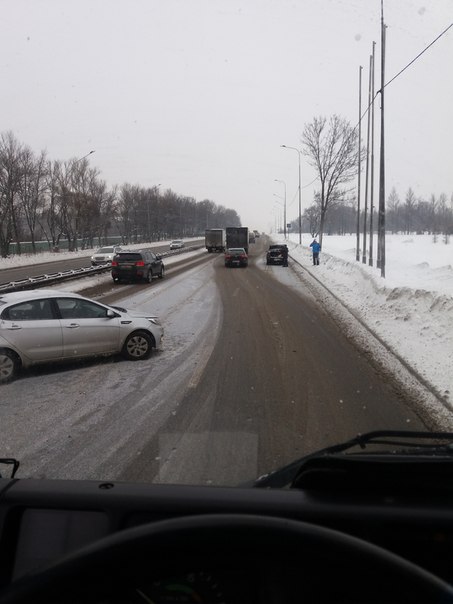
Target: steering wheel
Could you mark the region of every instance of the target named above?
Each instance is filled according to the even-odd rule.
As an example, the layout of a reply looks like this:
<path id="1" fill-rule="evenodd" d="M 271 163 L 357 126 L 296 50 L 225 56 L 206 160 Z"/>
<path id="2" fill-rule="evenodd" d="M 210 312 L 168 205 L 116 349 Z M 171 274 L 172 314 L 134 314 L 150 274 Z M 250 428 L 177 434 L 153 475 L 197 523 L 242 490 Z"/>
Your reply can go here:
<path id="1" fill-rule="evenodd" d="M 162 602 L 257 602 L 387 602 L 453 602 L 453 588 L 442 580 L 410 562 L 386 550 L 346 534 L 327 528 L 284 518 L 233 514 L 213 514 L 188 516 L 160 521 L 120 531 L 73 553 L 49 567 L 13 582 L 0 598 L 1 604 L 13 604 L 61 602 L 137 602 L 158 604 Z M 213 576 L 218 578 L 215 596 L 211 586 L 194 584 Z M 192 593 L 183 584 L 189 574 L 193 582 Z M 170 601 L 163 590 L 171 583 L 173 590 Z M 221 577 L 227 577 L 224 593 Z"/>

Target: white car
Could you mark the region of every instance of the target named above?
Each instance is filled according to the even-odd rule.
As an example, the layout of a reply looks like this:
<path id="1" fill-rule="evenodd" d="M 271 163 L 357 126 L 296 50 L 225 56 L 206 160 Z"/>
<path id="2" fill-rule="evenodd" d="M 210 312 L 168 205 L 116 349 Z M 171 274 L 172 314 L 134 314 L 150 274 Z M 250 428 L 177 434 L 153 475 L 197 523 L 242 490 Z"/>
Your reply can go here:
<path id="1" fill-rule="evenodd" d="M 120 246 L 107 246 L 98 249 L 91 257 L 91 263 L 93 266 L 105 264 L 111 264 L 113 259 L 114 255 L 122 249 Z"/>
<path id="2" fill-rule="evenodd" d="M 140 360 L 149 357 L 153 348 L 160 348 L 163 335 L 163 329 L 157 317 L 149 313 L 130 312 L 123 308 L 103 304 L 70 292 L 41 289 L 9 293 L 0 295 L 0 383 L 13 379 L 21 368 L 44 362 L 61 361 L 79 358 L 120 353 L 128 360 Z"/>
<path id="3" fill-rule="evenodd" d="M 180 249 L 185 247 L 184 241 L 182 240 L 173 240 L 170 244 L 170 250 L 176 249 Z"/>

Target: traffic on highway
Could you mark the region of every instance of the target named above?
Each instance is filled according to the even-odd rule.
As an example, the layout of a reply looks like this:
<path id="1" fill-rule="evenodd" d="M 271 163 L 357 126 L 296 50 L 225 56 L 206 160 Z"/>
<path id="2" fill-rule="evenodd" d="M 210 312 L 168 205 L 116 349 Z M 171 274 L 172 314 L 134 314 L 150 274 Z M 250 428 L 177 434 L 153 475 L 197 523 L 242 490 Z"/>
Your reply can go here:
<path id="1" fill-rule="evenodd" d="M 453 380 L 453 275 L 451 253 L 453 222 L 451 153 L 453 92 L 451 0 L 299 0 L 108 0 L 7 0 L 1 3 L 0 188 L 0 604 L 133 604 L 453 603 Z"/>

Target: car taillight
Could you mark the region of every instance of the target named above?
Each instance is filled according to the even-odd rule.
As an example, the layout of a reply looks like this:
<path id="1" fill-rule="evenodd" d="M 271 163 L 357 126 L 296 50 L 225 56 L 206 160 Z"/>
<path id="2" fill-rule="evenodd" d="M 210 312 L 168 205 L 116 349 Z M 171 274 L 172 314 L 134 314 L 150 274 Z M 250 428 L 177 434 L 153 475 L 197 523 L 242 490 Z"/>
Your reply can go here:
<path id="1" fill-rule="evenodd" d="M 118 265 L 117 261 L 112 260 L 111 266 L 113 267 L 117 267 Z"/>
<path id="2" fill-rule="evenodd" d="M 135 266 L 140 267 L 144 267 L 145 265 L 144 261 L 137 261 L 136 263 L 135 261 Z"/>
<path id="3" fill-rule="evenodd" d="M 227 260 L 231 259 L 231 255 L 227 255 L 226 253 L 225 258 Z"/>
<path id="4" fill-rule="evenodd" d="M 246 259 L 247 257 L 245 254 L 241 254 L 240 258 L 242 259 Z"/>

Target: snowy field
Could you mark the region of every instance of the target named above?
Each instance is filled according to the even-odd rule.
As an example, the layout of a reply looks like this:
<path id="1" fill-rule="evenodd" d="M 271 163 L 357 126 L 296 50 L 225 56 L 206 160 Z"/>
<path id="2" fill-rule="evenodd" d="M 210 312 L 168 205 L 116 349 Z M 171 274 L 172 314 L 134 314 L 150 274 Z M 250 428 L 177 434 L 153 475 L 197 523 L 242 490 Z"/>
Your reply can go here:
<path id="1" fill-rule="evenodd" d="M 292 234 L 289 241 L 290 256 L 313 274 L 393 350 L 397 353 L 429 383 L 435 388 L 446 404 L 453 409 L 453 242 L 447 245 L 441 236 L 436 239 L 428 235 L 389 235 L 386 239 L 386 279 L 380 277 L 380 270 L 355 261 L 355 235 L 335 236 L 325 236 L 319 266 L 312 266 L 309 244 L 312 240 L 306 233 L 302 237 L 302 247 L 298 243 L 298 235 Z M 0 269 L 63 258 L 64 254 L 86 256 L 93 252 L 86 250 L 79 252 L 62 252 L 58 254 L 41 254 L 37 257 L 25 256 L 0 259 Z M 78 287 L 72 282 L 63 288 L 75 291 Z M 171 264 L 172 259 L 168 258 L 165 264 Z M 284 237 L 274 238 L 280 242 Z M 88 285 L 84 279 L 83 288 Z"/>

